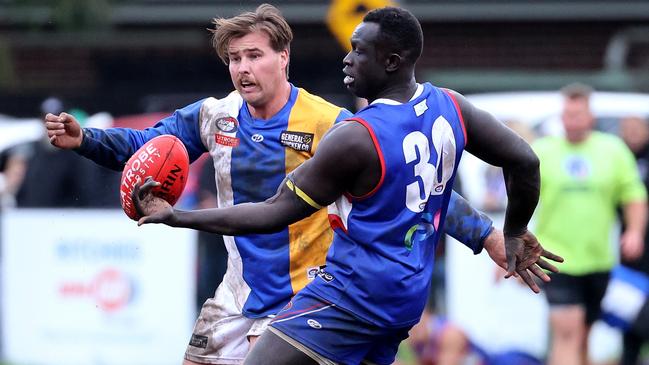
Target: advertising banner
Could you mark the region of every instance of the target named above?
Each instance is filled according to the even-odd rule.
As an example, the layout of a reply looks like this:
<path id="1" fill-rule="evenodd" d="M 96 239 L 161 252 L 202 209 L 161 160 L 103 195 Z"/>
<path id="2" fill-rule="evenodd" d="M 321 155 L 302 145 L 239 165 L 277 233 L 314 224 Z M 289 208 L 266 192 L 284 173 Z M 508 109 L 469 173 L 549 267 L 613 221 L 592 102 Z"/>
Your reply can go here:
<path id="1" fill-rule="evenodd" d="M 180 364 L 188 341 L 195 317 L 195 287 L 196 237 L 193 231 L 157 225 L 139 227 L 119 210 L 30 210 L 6 210 L 1 216 L 2 268 L 2 350 L 6 361 L 19 364 L 112 364 Z"/>

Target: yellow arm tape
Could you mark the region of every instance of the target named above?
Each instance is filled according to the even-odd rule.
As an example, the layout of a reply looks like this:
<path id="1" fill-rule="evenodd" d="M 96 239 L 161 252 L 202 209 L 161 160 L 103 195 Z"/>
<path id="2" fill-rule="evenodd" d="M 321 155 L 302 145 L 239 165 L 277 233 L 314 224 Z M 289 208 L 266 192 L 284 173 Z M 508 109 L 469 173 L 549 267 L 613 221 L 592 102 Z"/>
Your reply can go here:
<path id="1" fill-rule="evenodd" d="M 324 207 L 318 204 L 303 191 L 298 187 L 289 179 L 286 179 L 286 184 L 290 190 L 294 192 L 297 196 L 303 200 L 311 206 L 316 209 L 321 209 Z"/>

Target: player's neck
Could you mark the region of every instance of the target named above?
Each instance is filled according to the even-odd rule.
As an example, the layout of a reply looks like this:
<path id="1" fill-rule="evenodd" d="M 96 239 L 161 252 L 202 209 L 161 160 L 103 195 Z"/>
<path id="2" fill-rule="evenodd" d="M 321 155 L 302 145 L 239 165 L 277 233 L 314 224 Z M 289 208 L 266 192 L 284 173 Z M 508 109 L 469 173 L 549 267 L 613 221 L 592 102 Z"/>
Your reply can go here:
<path id="1" fill-rule="evenodd" d="M 565 136 L 567 141 L 571 144 L 579 144 L 583 142 L 588 139 L 588 138 L 591 134 L 591 130 L 587 130 L 589 131 L 575 132 L 566 132 Z"/>
<path id="2" fill-rule="evenodd" d="M 262 105 L 256 106 L 248 104 L 248 108 L 250 113 L 253 118 L 258 119 L 265 120 L 269 119 L 278 113 L 287 103 L 291 93 L 291 87 L 290 82 L 286 81 L 279 87 L 274 95 L 270 101 Z"/>
<path id="3" fill-rule="evenodd" d="M 405 103 L 410 100 L 417 90 L 418 85 L 413 77 L 407 81 L 396 83 L 389 85 L 378 94 L 373 100 L 380 99 L 388 99 L 396 101 L 400 103 Z"/>

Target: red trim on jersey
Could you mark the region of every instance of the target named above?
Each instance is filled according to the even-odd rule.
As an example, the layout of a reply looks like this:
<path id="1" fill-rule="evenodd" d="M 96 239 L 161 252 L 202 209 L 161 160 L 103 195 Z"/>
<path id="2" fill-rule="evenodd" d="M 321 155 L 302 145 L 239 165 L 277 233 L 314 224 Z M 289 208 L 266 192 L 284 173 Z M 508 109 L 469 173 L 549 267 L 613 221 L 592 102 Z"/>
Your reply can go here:
<path id="1" fill-rule="evenodd" d="M 447 89 L 442 89 L 451 99 L 455 105 L 456 111 L 459 117 L 463 132 L 465 141 L 464 143 L 466 147 L 468 141 L 467 138 L 467 134 L 464 121 L 461 110 L 457 101 L 453 94 Z"/>
<path id="2" fill-rule="evenodd" d="M 285 314 L 278 315 L 272 319 L 273 322 L 282 319 L 292 316 L 300 314 L 314 310 L 330 305 L 330 303 L 322 299 L 319 299 L 325 303 L 319 303 L 314 305 L 307 308 L 302 309 L 284 313 Z"/>
<path id="3" fill-rule="evenodd" d="M 386 170 L 384 157 L 377 138 L 371 126 L 364 120 L 358 117 L 348 119 L 348 120 L 357 122 L 363 125 L 369 132 L 377 152 L 380 160 L 381 168 L 381 176 L 379 181 L 375 187 L 369 192 L 361 196 L 348 195 L 354 199 L 364 199 L 369 197 L 375 193 L 379 189 L 383 182 L 385 177 L 385 170 Z"/>
<path id="4" fill-rule="evenodd" d="M 332 230 L 339 228 L 345 232 L 346 233 L 348 233 L 346 228 L 340 216 L 333 214 L 329 214 L 328 217 Z"/>

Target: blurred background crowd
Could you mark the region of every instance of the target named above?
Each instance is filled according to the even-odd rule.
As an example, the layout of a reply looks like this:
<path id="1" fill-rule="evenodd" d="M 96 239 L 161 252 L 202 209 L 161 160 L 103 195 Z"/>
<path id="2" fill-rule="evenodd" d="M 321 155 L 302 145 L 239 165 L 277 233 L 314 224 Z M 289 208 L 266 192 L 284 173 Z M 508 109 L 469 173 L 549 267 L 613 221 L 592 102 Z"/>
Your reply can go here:
<path id="1" fill-rule="evenodd" d="M 103 169 L 71 152 L 54 149 L 46 138 L 41 118 L 47 113 L 71 112 L 84 126 L 145 128 L 180 107 L 208 96 L 223 97 L 233 89 L 226 69 L 210 46 L 210 20 L 216 16 L 228 17 L 254 8 L 259 2 L 227 0 L 0 0 L 0 218 L 2 271 L 0 364 L 127 364 L 120 359 L 106 356 L 103 347 L 110 341 L 109 351 L 119 351 L 125 344 L 114 339 L 138 326 L 138 313 L 127 307 L 147 296 L 146 280 L 138 281 L 136 270 L 113 259 L 128 255 L 114 248 L 79 249 L 78 272 L 66 272 L 66 262 L 74 235 L 55 241 L 48 267 L 40 266 L 38 254 L 17 255 L 13 245 L 38 247 L 28 231 L 47 230 L 47 224 L 37 220 L 42 209 L 54 221 L 66 218 L 71 210 L 86 209 L 96 215 L 96 235 L 111 229 L 99 211 L 119 211 L 119 173 Z M 562 87 L 577 81 L 594 89 L 589 104 L 594 129 L 621 138 L 637 160 L 637 169 L 646 186 L 649 182 L 649 2 L 645 0 L 598 1 L 594 0 L 401 0 L 278 0 L 273 2 L 287 18 L 296 35 L 291 48 L 290 81 L 354 112 L 358 103 L 343 87 L 341 70 L 350 32 L 366 10 L 391 3 L 406 7 L 419 17 L 425 36 L 424 51 L 418 65 L 418 80 L 460 91 L 479 107 L 489 111 L 530 142 L 544 136 L 564 136 Z M 474 257 L 449 239 L 440 246 L 429 310 L 401 349 L 400 364 L 540 364 L 547 360 L 551 341 L 548 308 L 543 294 L 536 296 L 514 281 L 501 282 L 502 273 L 482 255 Z M 32 299 L 47 308 L 50 295 L 60 305 L 55 311 L 73 310 L 66 300 L 90 291 L 69 284 L 75 275 L 80 280 L 108 267 L 128 273 L 127 284 L 118 280 L 101 289 L 104 297 L 112 298 L 126 285 L 128 296 L 118 309 L 87 303 L 90 312 L 104 310 L 93 333 L 69 322 L 82 320 L 67 312 L 65 322 L 29 325 L 35 333 L 20 329 L 22 321 L 42 318 L 18 309 Z M 179 325 L 180 341 L 187 340 L 193 314 L 214 292 L 226 268 L 226 251 L 219 236 L 199 233 L 190 237 L 189 288 L 177 294 L 170 284 L 166 296 L 192 295 L 189 322 Z M 464 154 L 457 190 L 500 225 L 507 198 L 500 171 Z M 628 329 L 598 319 L 590 336 L 588 352 L 592 364 L 618 364 L 629 341 Z M 214 169 L 203 157 L 192 165 L 191 177 L 179 206 L 188 209 L 215 207 Z M 162 343 L 138 338 L 139 364 L 162 363 L 149 357 Z M 632 342 L 640 364 L 649 364 L 649 351 L 642 334 Z M 54 275 L 68 284 L 54 283 L 50 292 L 28 291 L 33 282 L 41 282 Z M 62 354 L 78 344 L 81 337 L 89 351 L 79 356 Z M 176 345 L 177 358 L 164 363 L 178 363 L 185 344 Z M 648 274 L 646 253 L 636 266 Z M 611 245 L 618 247 L 620 228 L 611 235 Z M 18 233 L 11 233 L 16 221 L 27 222 Z M 106 331 L 106 323 L 121 322 L 126 325 Z M 149 270 L 166 270 L 154 262 Z M 17 295 L 13 290 L 18 286 L 27 294 Z M 144 250 L 128 260 L 142 259 Z M 24 346 L 30 346 L 32 355 L 25 355 Z M 644 293 L 649 292 L 649 278 Z"/>

